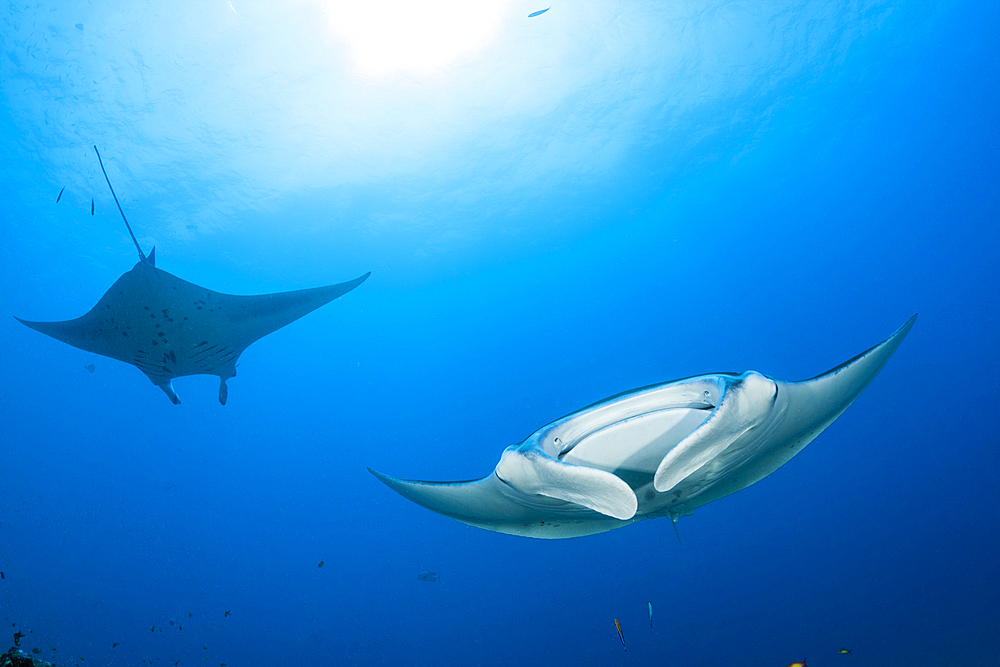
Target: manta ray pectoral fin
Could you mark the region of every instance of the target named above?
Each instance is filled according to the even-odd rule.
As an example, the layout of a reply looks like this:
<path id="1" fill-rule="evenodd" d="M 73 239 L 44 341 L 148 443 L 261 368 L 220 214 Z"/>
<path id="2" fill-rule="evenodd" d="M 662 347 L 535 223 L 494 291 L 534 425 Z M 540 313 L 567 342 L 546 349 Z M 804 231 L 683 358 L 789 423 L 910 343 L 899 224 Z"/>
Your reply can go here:
<path id="1" fill-rule="evenodd" d="M 161 388 L 174 405 L 180 404 L 180 400 L 172 386 L 172 379 L 169 378 L 164 381 L 156 384 Z"/>
<path id="2" fill-rule="evenodd" d="M 369 467 L 369 472 L 403 497 L 423 507 L 468 525 L 502 533 L 546 539 L 556 539 L 602 532 L 623 524 L 616 519 L 599 514 L 585 507 L 544 496 L 535 495 L 529 496 L 512 488 L 494 473 L 477 480 L 452 482 L 437 482 L 401 479 L 380 473 Z"/>
<path id="3" fill-rule="evenodd" d="M 496 476 L 503 482 L 518 492 L 528 495 L 537 494 L 580 505 L 610 517 L 622 520 L 632 519 L 637 509 L 637 499 L 633 490 L 620 478 L 609 472 L 593 468 L 565 463 L 549 456 L 536 446 L 515 446 L 505 450 L 496 468 Z"/>
<path id="4" fill-rule="evenodd" d="M 266 335 L 281 328 L 354 289 L 362 283 L 370 276 L 370 271 L 356 279 L 343 283 L 321 287 L 249 297 L 230 297 L 232 308 L 233 338 L 238 339 L 243 348 Z"/>
<path id="5" fill-rule="evenodd" d="M 913 326 L 917 318 L 916 313 L 889 337 L 855 357 L 824 373 L 811 379 L 797 382 L 781 383 L 781 389 L 788 398 L 782 430 L 796 429 L 800 432 L 792 444 L 791 449 L 797 452 L 828 426 L 848 408 L 871 383 L 889 361 Z"/>
<path id="6" fill-rule="evenodd" d="M 153 246 L 150 251 L 145 260 L 150 266 L 155 268 L 155 246 Z"/>
<path id="7" fill-rule="evenodd" d="M 701 425 L 670 449 L 659 465 L 654 476 L 654 488 L 660 492 L 667 492 L 691 474 L 716 457 L 745 433 L 766 418 L 774 404 L 778 388 L 774 381 L 754 371 L 749 371 L 739 376 L 722 379 L 723 386 L 721 399 L 709 418 Z"/>
<path id="8" fill-rule="evenodd" d="M 381 473 L 369 467 L 367 471 L 405 498 L 428 509 L 468 524 L 481 526 L 491 523 L 497 523 L 509 518 L 523 519 L 527 514 L 524 506 L 507 497 L 497 489 L 503 484 L 493 474 L 478 480 L 451 482 L 438 482 L 402 479 Z"/>
<path id="9" fill-rule="evenodd" d="M 49 322 L 24 320 L 15 316 L 15 319 L 29 328 L 78 348 L 83 349 L 84 341 L 77 329 L 77 324 L 76 320 L 59 321 Z"/>

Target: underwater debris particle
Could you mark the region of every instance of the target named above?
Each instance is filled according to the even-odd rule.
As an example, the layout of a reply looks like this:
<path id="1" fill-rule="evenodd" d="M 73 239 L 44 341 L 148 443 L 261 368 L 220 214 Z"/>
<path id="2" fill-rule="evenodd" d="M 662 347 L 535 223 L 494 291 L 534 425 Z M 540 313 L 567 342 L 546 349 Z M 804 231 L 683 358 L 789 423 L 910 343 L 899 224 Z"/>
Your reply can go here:
<path id="1" fill-rule="evenodd" d="M 531 18 L 536 17 L 542 14 L 543 14 L 551 9 L 551 7 L 536 11 L 528 15 L 528 18 Z"/>
<path id="2" fill-rule="evenodd" d="M 95 210 L 95 206 L 94 201 L 92 198 L 91 214 L 93 217 Z"/>
<path id="3" fill-rule="evenodd" d="M 95 365 L 93 364 L 88 364 L 83 367 L 90 373 L 94 373 L 96 369 Z"/>
<path id="4" fill-rule="evenodd" d="M 63 195 L 65 188 L 64 186 L 60 191 L 57 197 L 56 202 L 57 203 L 59 203 L 60 200 L 62 195 Z"/>
<path id="5" fill-rule="evenodd" d="M 82 23 L 79 23 L 75 24 L 75 26 L 78 30 L 82 31 L 84 30 L 84 26 Z"/>
<path id="6" fill-rule="evenodd" d="M 434 572 L 429 571 L 425 571 L 417 575 L 417 579 L 421 581 L 428 582 L 438 582 L 440 578 L 440 575 Z"/>

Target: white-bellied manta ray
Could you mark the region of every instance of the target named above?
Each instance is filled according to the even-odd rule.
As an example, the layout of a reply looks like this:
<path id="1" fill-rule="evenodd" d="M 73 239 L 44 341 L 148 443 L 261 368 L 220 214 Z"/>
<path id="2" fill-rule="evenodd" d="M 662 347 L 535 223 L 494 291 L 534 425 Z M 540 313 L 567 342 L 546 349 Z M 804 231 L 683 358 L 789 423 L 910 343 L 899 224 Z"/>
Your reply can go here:
<path id="1" fill-rule="evenodd" d="M 696 376 L 626 392 L 594 404 L 542 427 L 521 443 L 507 448 L 492 474 L 477 481 L 435 482 L 400 479 L 369 469 L 379 480 L 411 501 L 466 524 L 498 532 L 547 539 L 586 536 L 664 515 L 674 521 L 706 504 L 742 490 L 768 476 L 790 460 L 846 410 L 888 362 L 916 320 L 916 314 L 888 338 L 858 356 L 815 378 L 798 382 L 783 382 L 753 371 Z"/>
<path id="2" fill-rule="evenodd" d="M 220 379 L 219 400 L 224 406 L 228 395 L 226 381 L 236 375 L 236 365 L 240 355 L 250 344 L 352 290 L 367 279 L 370 273 L 345 283 L 309 289 L 255 296 L 237 296 L 218 293 L 193 284 L 155 267 L 155 247 L 146 257 L 135 238 L 108 179 L 108 184 L 141 259 L 131 270 L 120 277 L 89 312 L 73 321 L 37 322 L 14 318 L 29 327 L 78 348 L 135 365 L 177 405 L 180 401 L 172 386 L 172 378 L 200 374 L 218 375 Z"/>

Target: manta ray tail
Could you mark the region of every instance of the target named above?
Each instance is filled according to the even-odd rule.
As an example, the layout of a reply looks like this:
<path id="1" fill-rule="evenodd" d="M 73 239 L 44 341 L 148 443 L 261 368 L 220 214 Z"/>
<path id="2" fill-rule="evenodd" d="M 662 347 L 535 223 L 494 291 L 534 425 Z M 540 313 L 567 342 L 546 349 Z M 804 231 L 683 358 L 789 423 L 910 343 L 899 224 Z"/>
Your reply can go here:
<path id="1" fill-rule="evenodd" d="M 99 163 L 115 202 L 128 230 L 137 250 L 141 260 L 146 263 L 147 258 L 143 252 L 128 222 L 111 184 L 102 161 L 100 154 L 96 145 L 93 146 L 99 160 Z M 93 203 L 92 205 L 92 213 L 93 211 Z M 152 251 L 150 256 L 152 257 Z"/>

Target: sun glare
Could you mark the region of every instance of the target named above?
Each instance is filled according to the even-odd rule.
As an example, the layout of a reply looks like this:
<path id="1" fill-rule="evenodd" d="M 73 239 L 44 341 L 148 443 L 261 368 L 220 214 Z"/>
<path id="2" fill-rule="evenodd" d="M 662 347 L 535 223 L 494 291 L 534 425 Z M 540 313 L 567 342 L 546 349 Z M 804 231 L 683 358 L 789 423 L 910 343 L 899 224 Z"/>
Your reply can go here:
<path id="1" fill-rule="evenodd" d="M 426 74 L 442 69 L 487 47 L 496 37 L 507 8 L 506 3 L 447 0 L 426 3 L 409 0 L 367 0 L 363 2 L 345 3 L 341 2 L 323 3 L 330 27 L 336 39 L 345 44 L 358 71 L 365 76 L 383 76 L 401 73 Z"/>

